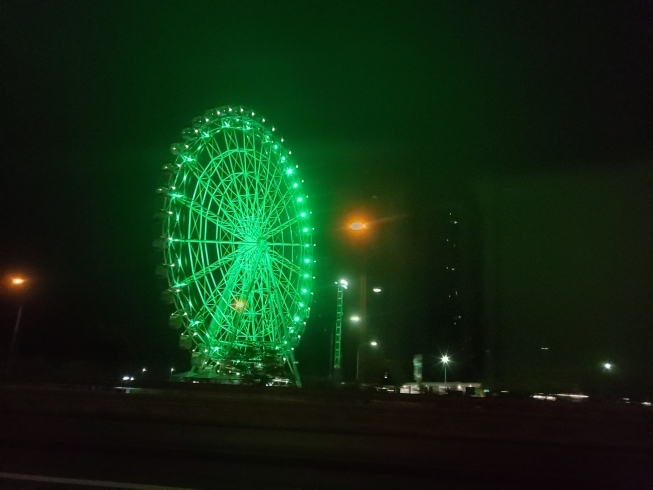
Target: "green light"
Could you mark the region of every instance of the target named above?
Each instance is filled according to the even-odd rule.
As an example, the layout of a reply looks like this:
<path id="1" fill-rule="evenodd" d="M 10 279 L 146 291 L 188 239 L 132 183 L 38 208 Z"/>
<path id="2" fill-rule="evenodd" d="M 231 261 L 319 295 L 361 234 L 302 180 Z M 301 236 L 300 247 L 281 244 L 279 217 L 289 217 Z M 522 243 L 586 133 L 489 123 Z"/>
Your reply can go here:
<path id="1" fill-rule="evenodd" d="M 307 289 L 305 287 L 303 290 L 302 288 L 302 293 L 307 293 Z"/>
<path id="2" fill-rule="evenodd" d="M 303 202 L 303 198 L 302 197 L 298 197 L 297 200 L 297 202 Z"/>
<path id="3" fill-rule="evenodd" d="M 306 263 L 310 263 L 310 259 L 309 258 L 305 258 L 304 261 Z"/>
<path id="4" fill-rule="evenodd" d="M 305 233 L 309 231 L 309 228 L 305 228 L 307 227 L 303 228 L 303 232 L 305 232 Z"/>
<path id="5" fill-rule="evenodd" d="M 293 170 L 292 168 L 288 168 L 286 171 L 287 176 L 288 175 L 292 175 L 293 174 Z"/>
<path id="6" fill-rule="evenodd" d="M 301 218 L 302 217 L 306 217 L 306 213 L 305 212 L 301 212 L 303 213 L 300 213 Z"/>
<path id="7" fill-rule="evenodd" d="M 293 183 L 293 188 L 297 188 L 298 186 L 298 184 L 297 183 Z"/>
<path id="8" fill-rule="evenodd" d="M 296 322 L 300 321 L 300 317 L 296 316 L 295 315 L 294 319 Z"/>

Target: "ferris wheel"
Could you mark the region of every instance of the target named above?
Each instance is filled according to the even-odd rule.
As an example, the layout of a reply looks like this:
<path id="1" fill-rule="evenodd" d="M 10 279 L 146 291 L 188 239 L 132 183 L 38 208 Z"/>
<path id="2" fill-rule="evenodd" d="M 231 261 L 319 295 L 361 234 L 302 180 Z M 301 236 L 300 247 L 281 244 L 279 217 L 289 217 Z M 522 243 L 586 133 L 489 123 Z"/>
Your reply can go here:
<path id="1" fill-rule="evenodd" d="M 176 307 L 169 320 L 170 326 L 181 330 L 179 346 L 191 351 L 191 376 L 220 377 L 236 382 L 240 379 L 289 375 L 301 386 L 294 354 L 309 317 L 312 294 L 314 251 L 310 213 L 297 165 L 273 127 L 251 109 L 238 106 L 226 106 L 210 110 L 192 120 L 192 126 L 182 131 L 183 142 L 171 145 L 172 161 L 163 167 L 168 182 L 156 191 L 164 197 L 161 213 L 162 235 L 155 243 L 163 252 L 164 261 L 156 270 L 168 279 L 168 287 L 162 296 Z"/>

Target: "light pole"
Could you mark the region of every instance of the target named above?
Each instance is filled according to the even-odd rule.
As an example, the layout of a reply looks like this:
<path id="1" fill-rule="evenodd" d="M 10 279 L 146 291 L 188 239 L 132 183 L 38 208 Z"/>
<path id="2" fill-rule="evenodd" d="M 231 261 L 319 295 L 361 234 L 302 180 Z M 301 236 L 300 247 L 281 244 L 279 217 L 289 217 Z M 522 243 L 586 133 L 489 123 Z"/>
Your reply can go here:
<path id="1" fill-rule="evenodd" d="M 144 379 L 144 373 L 146 372 L 146 368 L 144 368 L 146 367 L 142 368 L 141 381 L 145 380 Z"/>
<path id="2" fill-rule="evenodd" d="M 176 370 L 173 368 L 171 368 L 170 371 L 170 379 L 168 380 L 172 381 L 173 372 Z"/>
<path id="3" fill-rule="evenodd" d="M 360 382 L 360 351 L 362 347 L 368 345 L 374 347 L 378 346 L 378 344 L 376 341 L 372 341 L 367 344 L 360 344 L 357 350 L 356 372 L 356 381 L 358 385 Z"/>
<path id="4" fill-rule="evenodd" d="M 450 361 L 450 359 L 448 355 L 443 355 L 440 362 L 443 364 L 444 370 L 444 379 L 445 385 L 447 382 L 447 368 L 448 364 Z"/>
<path id="5" fill-rule="evenodd" d="M 332 367 L 333 371 L 332 375 L 338 383 L 341 377 L 342 341 L 342 329 L 343 301 L 344 291 L 348 286 L 348 282 L 344 279 L 342 279 L 336 283 L 337 287 L 337 303 L 336 322 L 333 340 L 333 365 Z"/>
<path id="6" fill-rule="evenodd" d="M 370 236 L 370 223 L 366 220 L 358 218 L 348 224 L 347 228 L 352 232 L 351 234 L 358 243 L 361 254 L 361 272 L 359 281 L 360 323 L 360 342 L 366 337 L 367 321 L 367 273 L 368 251 Z"/>
<path id="7" fill-rule="evenodd" d="M 24 290 L 26 279 L 22 277 L 13 277 L 10 282 L 12 286 L 16 288 L 20 288 L 20 302 L 15 325 L 14 329 L 6 366 L 5 373 L 5 378 L 8 377 L 11 366 L 12 359 L 16 340 L 20 325 L 21 318 L 23 309 L 24 297 Z"/>

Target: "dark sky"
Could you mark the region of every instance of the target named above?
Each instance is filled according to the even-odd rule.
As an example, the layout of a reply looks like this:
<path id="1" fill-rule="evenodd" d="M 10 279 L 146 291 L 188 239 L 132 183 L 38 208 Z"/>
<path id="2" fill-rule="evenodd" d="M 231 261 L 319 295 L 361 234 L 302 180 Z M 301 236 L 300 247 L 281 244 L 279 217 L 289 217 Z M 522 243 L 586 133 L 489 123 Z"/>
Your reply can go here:
<path id="1" fill-rule="evenodd" d="M 150 245 L 158 230 L 151 217 L 158 207 L 154 190 L 162 181 L 160 168 L 188 120 L 212 106 L 243 103 L 265 114 L 280 130 L 302 168 L 313 203 L 318 263 L 314 312 L 298 356 L 308 376 L 326 370 L 335 303 L 334 279 L 358 275 L 358 253 L 338 230 L 349 211 L 360 206 L 382 221 L 370 254 L 370 278 L 388 289 L 369 312 L 377 317 L 372 328 L 388 357 L 409 363 L 413 354 L 466 349 L 458 374 L 470 377 L 488 376 L 519 384 L 544 377 L 554 363 L 558 379 L 579 380 L 607 358 L 620 365 L 631 380 L 651 380 L 653 366 L 643 346 L 653 346 L 651 153 L 653 101 L 653 8 L 651 2 L 398 2 L 3 1 L 0 6 L 2 133 L 0 271 L 26 271 L 33 279 L 25 312 L 21 354 L 59 362 L 76 359 L 127 359 L 161 367 L 184 363 L 158 297 L 163 286 L 153 274 L 158 257 Z M 452 205 L 461 210 L 462 288 L 466 320 L 458 333 L 442 334 L 442 210 Z M 3 338 L 8 340 L 16 302 L 3 291 Z M 551 360 L 537 358 L 542 342 L 550 346 Z M 348 365 L 351 370 L 353 334 L 348 332 Z"/>

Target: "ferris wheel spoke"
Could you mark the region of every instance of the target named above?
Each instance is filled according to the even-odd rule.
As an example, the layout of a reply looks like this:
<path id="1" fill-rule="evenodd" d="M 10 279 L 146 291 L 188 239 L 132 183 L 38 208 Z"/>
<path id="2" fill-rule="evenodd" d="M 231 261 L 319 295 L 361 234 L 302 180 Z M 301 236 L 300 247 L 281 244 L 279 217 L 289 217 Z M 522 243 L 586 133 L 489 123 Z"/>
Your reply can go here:
<path id="1" fill-rule="evenodd" d="M 269 249 L 268 252 L 272 257 L 274 262 L 280 267 L 284 267 L 297 274 L 303 273 L 303 270 L 301 268 L 273 249 Z"/>
<path id="2" fill-rule="evenodd" d="M 209 179 L 206 180 L 198 178 L 198 185 L 201 186 L 204 191 L 204 197 L 208 196 L 208 200 L 213 203 L 218 211 L 222 210 L 224 207 L 223 203 L 217 200 L 216 196 L 221 196 L 225 194 L 224 192 L 214 186 L 213 181 Z M 235 222 L 230 213 L 222 213 L 222 215 L 232 228 L 224 230 L 232 234 L 238 234 L 241 232 L 240 227 L 236 221 Z"/>
<path id="3" fill-rule="evenodd" d="M 256 279 L 256 274 L 262 254 L 262 247 L 259 247 L 257 252 L 249 254 L 251 260 L 247 263 L 245 256 L 241 256 L 236 264 L 227 272 L 220 283 L 224 283 L 224 289 L 218 288 L 217 292 L 209 301 L 205 301 L 203 307 L 209 311 L 215 323 L 222 325 L 226 324 L 230 331 L 229 338 L 230 343 L 234 342 L 238 335 L 240 326 L 245 310 L 237 311 L 233 305 L 233 300 L 237 297 L 246 302 L 251 293 L 252 288 Z M 243 283 L 239 295 L 238 293 L 238 282 Z M 227 321 L 223 324 L 220 320 L 222 319 Z M 212 330 L 220 330 L 213 326 Z M 216 318 L 216 312 L 219 318 Z"/>
<path id="4" fill-rule="evenodd" d="M 265 217 L 266 222 L 273 223 L 280 221 L 280 217 L 283 212 L 288 206 L 288 204 L 293 196 L 293 192 L 288 188 L 283 195 L 277 197 L 275 201 L 271 203 L 270 208 Z"/>
<path id="5" fill-rule="evenodd" d="M 182 287 L 198 281 L 207 275 L 236 259 L 241 252 L 237 249 L 199 270 L 198 270 L 190 276 L 180 279 L 174 287 Z"/>
<path id="6" fill-rule="evenodd" d="M 183 196 L 176 199 L 191 211 L 207 221 L 215 225 L 224 231 L 232 235 L 235 235 L 235 230 L 229 227 L 229 226 L 225 221 L 220 219 L 216 214 L 203 207 L 196 202 Z"/>
<path id="7" fill-rule="evenodd" d="M 298 218 L 293 218 L 278 226 L 265 232 L 265 238 L 269 238 L 273 237 L 278 234 L 295 224 L 299 221 Z"/>
<path id="8" fill-rule="evenodd" d="M 281 282 L 284 286 L 284 287 L 291 295 L 295 295 L 299 293 L 298 289 L 294 285 L 292 274 L 288 274 L 288 271 L 277 267 L 277 275 L 276 273 L 277 278 L 281 280 Z"/>

